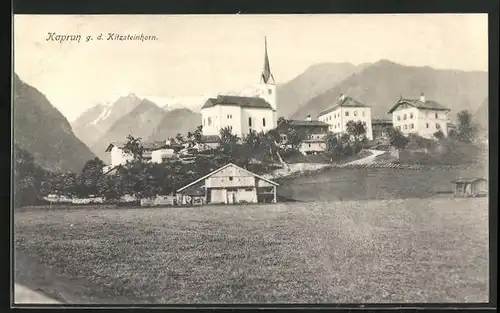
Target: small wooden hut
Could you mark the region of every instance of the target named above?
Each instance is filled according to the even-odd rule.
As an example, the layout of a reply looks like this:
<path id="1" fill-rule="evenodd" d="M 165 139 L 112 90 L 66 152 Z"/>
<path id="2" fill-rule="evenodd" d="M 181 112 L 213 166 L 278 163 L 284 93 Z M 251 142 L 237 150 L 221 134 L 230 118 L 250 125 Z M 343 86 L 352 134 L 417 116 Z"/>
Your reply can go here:
<path id="1" fill-rule="evenodd" d="M 460 178 L 451 182 L 454 184 L 453 194 L 457 197 L 471 197 L 486 196 L 488 193 L 488 188 L 487 179 L 478 177 L 474 178 Z"/>

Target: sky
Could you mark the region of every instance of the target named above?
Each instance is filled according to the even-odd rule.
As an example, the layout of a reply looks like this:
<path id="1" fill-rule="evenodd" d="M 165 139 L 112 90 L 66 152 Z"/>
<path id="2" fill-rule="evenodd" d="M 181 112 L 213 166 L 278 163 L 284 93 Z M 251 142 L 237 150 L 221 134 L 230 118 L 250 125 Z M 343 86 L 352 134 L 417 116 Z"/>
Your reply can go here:
<path id="1" fill-rule="evenodd" d="M 201 105 L 207 97 L 222 93 L 235 93 L 250 88 L 259 82 L 264 60 L 264 37 L 267 37 L 271 70 L 278 84 L 287 82 L 315 63 L 331 62 L 336 63 L 347 62 L 358 64 L 386 59 L 400 64 L 448 69 L 488 71 L 488 39 L 486 14 L 468 14 L 456 15 L 446 14 L 364 15 L 360 14 L 298 15 L 241 15 L 230 15 L 14 15 L 14 70 L 22 80 L 38 89 L 71 121 L 96 104 L 112 103 L 120 96 L 131 93 L 153 100 L 160 106 L 182 102 L 191 105 Z M 158 40 L 140 41 L 106 40 L 109 33 L 154 36 Z M 58 35 L 81 35 L 80 41 L 59 41 L 47 40 L 49 32 Z M 104 40 L 99 41 L 95 38 L 102 33 Z M 94 40 L 86 41 L 86 36 L 93 36 Z"/>

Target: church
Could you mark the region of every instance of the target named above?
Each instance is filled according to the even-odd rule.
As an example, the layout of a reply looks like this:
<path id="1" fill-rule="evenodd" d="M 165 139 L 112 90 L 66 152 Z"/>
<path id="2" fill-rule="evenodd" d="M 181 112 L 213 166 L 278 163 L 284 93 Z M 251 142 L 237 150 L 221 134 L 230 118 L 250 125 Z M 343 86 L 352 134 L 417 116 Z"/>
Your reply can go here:
<path id="1" fill-rule="evenodd" d="M 264 67 L 260 79 L 260 83 L 258 89 L 258 94 L 254 97 L 249 97 L 226 95 L 218 95 L 217 98 L 210 98 L 206 101 L 201 110 L 203 131 L 203 136 L 212 136 L 220 134 L 221 129 L 228 127 L 232 129 L 232 133 L 241 138 L 245 136 L 252 130 L 258 132 L 262 131 L 266 132 L 277 127 L 277 107 L 276 86 L 274 78 L 271 72 L 267 49 L 267 41 L 265 38 L 265 46 Z"/>

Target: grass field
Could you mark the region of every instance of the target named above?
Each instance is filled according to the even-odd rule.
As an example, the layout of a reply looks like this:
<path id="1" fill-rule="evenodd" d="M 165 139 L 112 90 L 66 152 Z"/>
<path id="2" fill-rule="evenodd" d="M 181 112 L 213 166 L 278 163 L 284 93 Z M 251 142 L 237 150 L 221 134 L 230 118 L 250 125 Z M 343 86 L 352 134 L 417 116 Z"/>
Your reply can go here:
<path id="1" fill-rule="evenodd" d="M 278 190 L 279 196 L 302 201 L 319 201 L 356 200 L 421 198 L 432 197 L 437 192 L 452 191 L 451 181 L 460 177 L 473 177 L 477 176 L 488 178 L 488 167 L 481 166 L 470 168 L 466 170 L 406 170 L 386 168 L 356 169 L 331 168 L 318 173 L 291 178 L 285 178 L 277 181 L 281 184 Z"/>
<path id="2" fill-rule="evenodd" d="M 488 207 L 486 198 L 466 199 L 429 199 L 322 202 L 264 205 L 224 206 L 208 206 L 192 208 L 136 208 L 106 209 L 76 208 L 52 210 L 24 210 L 15 213 L 16 281 L 71 303 L 309 303 L 321 302 L 340 303 L 365 302 L 370 303 L 395 302 L 488 302 Z"/>

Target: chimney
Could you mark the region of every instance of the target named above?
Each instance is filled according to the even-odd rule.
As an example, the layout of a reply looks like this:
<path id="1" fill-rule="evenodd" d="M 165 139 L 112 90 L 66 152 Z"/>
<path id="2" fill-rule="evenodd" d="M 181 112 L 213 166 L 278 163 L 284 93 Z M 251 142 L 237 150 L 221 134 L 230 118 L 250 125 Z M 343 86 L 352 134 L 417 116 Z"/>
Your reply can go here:
<path id="1" fill-rule="evenodd" d="M 422 92 L 420 96 L 420 101 L 424 103 L 426 102 L 425 96 L 423 92 Z"/>
<path id="2" fill-rule="evenodd" d="M 307 115 L 306 117 L 306 121 L 312 121 L 311 115 Z"/>
<path id="3" fill-rule="evenodd" d="M 341 93 L 340 98 L 341 101 L 345 100 L 345 96 L 344 93 Z"/>

